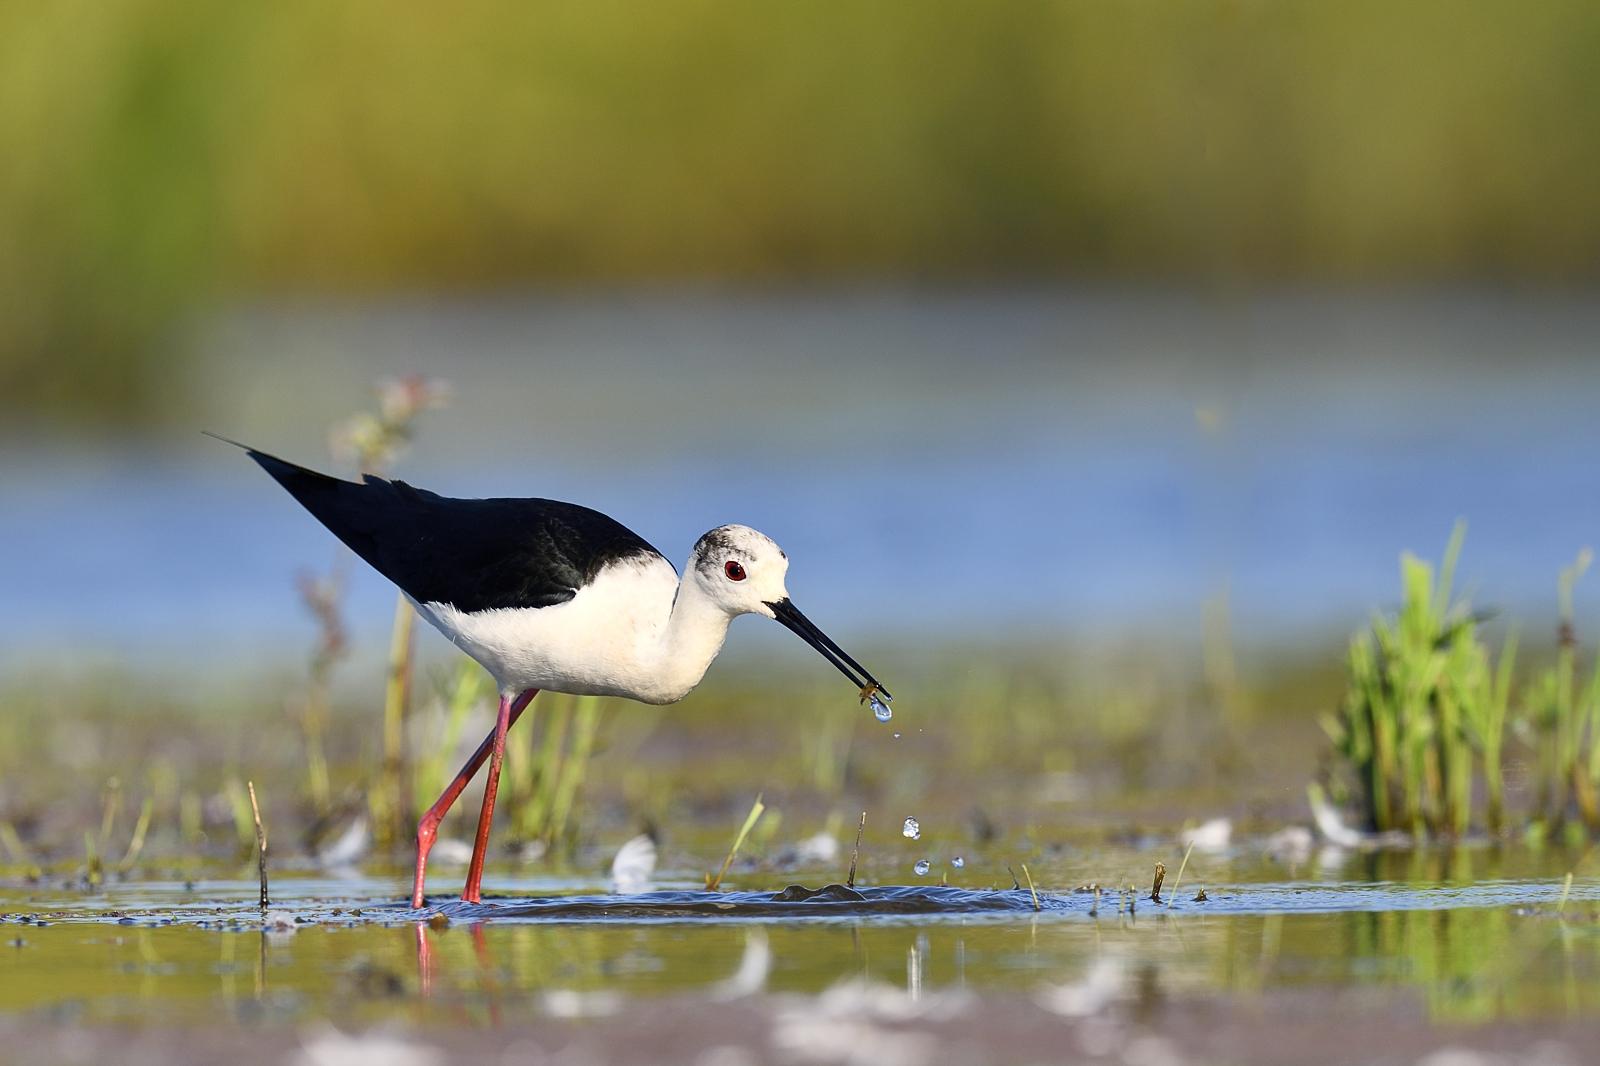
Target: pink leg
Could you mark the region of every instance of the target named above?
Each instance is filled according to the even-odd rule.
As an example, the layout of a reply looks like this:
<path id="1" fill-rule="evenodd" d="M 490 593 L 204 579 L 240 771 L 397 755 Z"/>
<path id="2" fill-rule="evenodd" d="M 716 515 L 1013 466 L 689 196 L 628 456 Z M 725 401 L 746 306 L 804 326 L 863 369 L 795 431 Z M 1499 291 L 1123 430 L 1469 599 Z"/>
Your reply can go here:
<path id="1" fill-rule="evenodd" d="M 416 945 L 421 997 L 426 998 L 430 996 L 433 971 L 431 949 L 427 939 L 427 927 L 425 922 L 417 922 L 415 929 Z"/>
<path id="2" fill-rule="evenodd" d="M 506 735 L 510 726 L 512 702 L 502 695 L 483 797 L 483 803 L 477 828 L 473 855 L 461 899 L 466 902 L 481 903 L 481 882 L 504 752 Z M 537 690 L 530 690 L 517 698 L 530 700 Z"/>
<path id="3" fill-rule="evenodd" d="M 420 909 L 424 904 L 424 888 L 427 859 L 436 838 L 438 827 L 455 801 L 493 749 L 497 736 L 501 737 L 501 747 L 503 751 L 503 735 L 498 724 L 483 741 L 437 801 L 420 820 L 417 833 L 417 855 L 412 906 Z M 518 696 L 511 706 L 507 728 L 517 720 L 539 690 L 530 689 Z M 501 714 L 505 712 L 505 704 L 502 699 Z"/>

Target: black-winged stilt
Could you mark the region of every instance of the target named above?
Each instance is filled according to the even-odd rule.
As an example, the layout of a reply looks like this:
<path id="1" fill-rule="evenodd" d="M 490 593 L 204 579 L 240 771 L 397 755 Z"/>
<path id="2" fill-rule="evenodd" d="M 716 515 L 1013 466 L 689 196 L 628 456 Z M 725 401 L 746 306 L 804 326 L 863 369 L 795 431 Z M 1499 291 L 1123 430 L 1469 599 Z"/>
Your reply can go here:
<path id="1" fill-rule="evenodd" d="M 682 580 L 669 561 L 641 537 L 604 514 L 578 505 L 537 498 L 455 499 L 366 474 L 361 483 L 343 481 L 239 445 L 322 524 L 403 592 L 425 619 L 494 676 L 500 695 L 497 724 L 419 823 L 412 907 L 422 908 L 427 857 L 443 817 L 487 757 L 489 772 L 462 900 L 480 902 L 482 873 L 507 732 L 539 690 L 623 697 L 655 705 L 677 702 L 697 685 L 720 650 L 733 617 L 750 612 L 775 619 L 804 639 L 849 678 L 882 719 L 891 696 L 866 670 L 804 616 L 791 602 L 785 587 L 788 557 L 768 536 L 743 525 L 725 525 L 707 532 L 694 544 Z"/>

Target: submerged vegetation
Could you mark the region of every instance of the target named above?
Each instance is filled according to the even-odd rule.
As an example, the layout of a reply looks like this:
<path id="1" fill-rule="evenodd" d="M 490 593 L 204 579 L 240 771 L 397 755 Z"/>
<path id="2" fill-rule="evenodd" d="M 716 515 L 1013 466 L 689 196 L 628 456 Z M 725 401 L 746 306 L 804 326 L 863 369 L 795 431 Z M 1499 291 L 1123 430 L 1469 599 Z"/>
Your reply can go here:
<path id="1" fill-rule="evenodd" d="M 1374 617 L 1369 631 L 1357 635 L 1349 644 L 1347 689 L 1338 713 L 1324 722 L 1338 760 L 1335 782 L 1341 795 L 1356 800 L 1371 831 L 1457 837 L 1478 826 L 1497 834 L 1514 827 L 1539 835 L 1563 829 L 1575 813 L 1590 833 L 1600 833 L 1600 663 L 1586 683 L 1579 684 L 1572 601 L 1574 584 L 1590 562 L 1587 550 L 1558 577 L 1560 620 L 1554 663 L 1531 677 L 1513 697 L 1519 638 L 1513 629 L 1494 653 L 1481 635 L 1485 618 L 1455 596 L 1453 582 L 1466 531 L 1463 523 L 1453 532 L 1438 568 L 1408 553 L 1401 557 L 1402 604 L 1397 615 Z M 1505 778 L 1508 740 L 1518 741 L 1533 754 L 1534 794 L 1513 822 L 1508 821 Z M 1474 809 L 1482 801 L 1482 819 L 1474 819 Z"/>

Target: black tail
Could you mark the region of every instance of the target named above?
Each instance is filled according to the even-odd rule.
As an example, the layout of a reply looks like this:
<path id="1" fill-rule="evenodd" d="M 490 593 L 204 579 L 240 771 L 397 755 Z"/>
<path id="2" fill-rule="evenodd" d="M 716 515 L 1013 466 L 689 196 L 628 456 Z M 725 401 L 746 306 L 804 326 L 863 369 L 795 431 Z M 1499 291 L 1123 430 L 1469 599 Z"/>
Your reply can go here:
<path id="1" fill-rule="evenodd" d="M 455 499 L 369 475 L 357 484 L 321 474 L 240 444 L 244 451 L 349 548 L 419 603 L 446 602 L 464 611 L 510 608 L 540 608 L 567 602 L 608 563 L 636 556 L 660 557 L 658 552 L 636 534 L 604 514 L 573 504 L 534 498 Z"/>
<path id="2" fill-rule="evenodd" d="M 396 516 L 388 513 L 397 504 L 395 486 L 381 479 L 371 478 L 360 484 L 342 480 L 298 465 L 205 430 L 206 435 L 241 448 L 309 512 L 362 559 L 396 583 L 401 583 L 398 575 L 390 573 L 378 541 L 378 533 L 388 525 L 392 534 Z"/>

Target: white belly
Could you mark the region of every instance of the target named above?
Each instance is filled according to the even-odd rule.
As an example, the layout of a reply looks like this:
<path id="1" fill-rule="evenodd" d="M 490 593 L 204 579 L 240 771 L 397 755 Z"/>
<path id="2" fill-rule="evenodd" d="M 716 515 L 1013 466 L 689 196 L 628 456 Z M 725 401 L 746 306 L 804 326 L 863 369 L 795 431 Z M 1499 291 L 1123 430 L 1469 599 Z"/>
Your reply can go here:
<path id="1" fill-rule="evenodd" d="M 544 608 L 506 608 L 467 613 L 441 602 L 416 604 L 420 614 L 493 675 L 503 693 L 533 688 L 564 693 L 619 696 L 651 703 L 671 702 L 685 695 L 661 676 L 661 647 L 678 586 L 677 574 L 669 563 L 659 557 L 618 563 L 603 570 L 568 602 Z"/>

